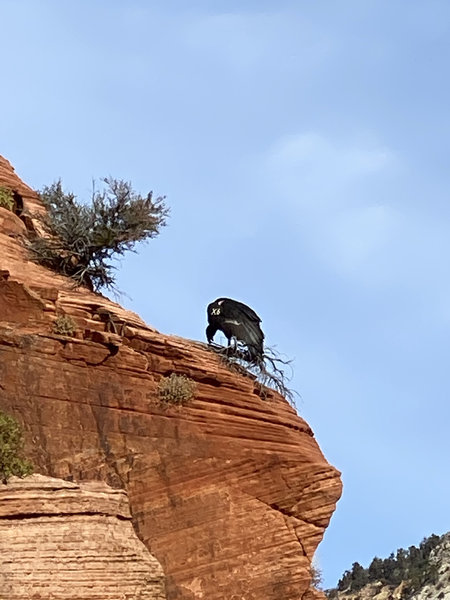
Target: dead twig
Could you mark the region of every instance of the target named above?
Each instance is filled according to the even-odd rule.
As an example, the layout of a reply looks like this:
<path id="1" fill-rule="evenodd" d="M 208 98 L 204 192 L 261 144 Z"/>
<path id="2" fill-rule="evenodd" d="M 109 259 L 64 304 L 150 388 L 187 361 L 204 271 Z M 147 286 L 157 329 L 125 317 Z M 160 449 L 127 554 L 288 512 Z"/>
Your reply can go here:
<path id="1" fill-rule="evenodd" d="M 230 346 L 226 347 L 213 343 L 208 346 L 219 355 L 230 369 L 253 378 L 261 387 L 262 396 L 267 395 L 264 390 L 268 388 L 276 391 L 282 395 L 295 408 L 295 398 L 298 393 L 288 387 L 288 383 L 292 376 L 292 360 L 282 358 L 274 348 L 266 348 L 262 357 L 252 358 L 245 345 L 238 342 L 236 346 Z M 289 378 L 285 372 L 284 367 L 289 367 L 291 372 Z"/>

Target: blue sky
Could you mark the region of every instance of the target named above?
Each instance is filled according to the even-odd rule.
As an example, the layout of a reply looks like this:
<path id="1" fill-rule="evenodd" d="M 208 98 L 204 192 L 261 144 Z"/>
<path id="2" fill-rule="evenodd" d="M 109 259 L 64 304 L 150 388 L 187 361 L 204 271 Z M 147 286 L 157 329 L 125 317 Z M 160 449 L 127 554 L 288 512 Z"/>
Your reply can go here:
<path id="1" fill-rule="evenodd" d="M 95 1 L 66 2 L 3 0 L 1 7 L 2 92 L 0 96 L 0 150 L 26 182 L 37 189 L 61 177 L 66 188 L 88 197 L 92 178 L 110 175 L 131 180 L 138 191 L 165 194 L 173 216 L 159 237 L 122 262 L 118 285 L 129 295 L 121 301 L 161 331 L 204 340 L 205 305 L 218 296 L 230 296 L 250 304 L 262 316 L 267 342 L 296 360 L 293 386 L 301 393 L 298 409 L 311 425 L 327 458 L 343 472 L 344 493 L 317 555 L 326 586 L 332 586 L 347 567 L 419 542 L 424 536 L 449 530 L 449 409 L 448 343 L 450 324 L 449 240 L 450 64 L 450 5 L 445 1 L 352 0 L 255 2 Z"/>

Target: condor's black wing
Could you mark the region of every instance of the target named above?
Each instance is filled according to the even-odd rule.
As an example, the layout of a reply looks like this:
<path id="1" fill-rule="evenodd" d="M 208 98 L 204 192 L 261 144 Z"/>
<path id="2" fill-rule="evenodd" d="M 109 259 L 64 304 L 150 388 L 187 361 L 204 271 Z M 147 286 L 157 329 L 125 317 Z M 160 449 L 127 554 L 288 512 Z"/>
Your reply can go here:
<path id="1" fill-rule="evenodd" d="M 216 300 L 214 304 L 220 304 L 221 312 L 224 317 L 235 318 L 243 317 L 251 321 L 256 321 L 254 322 L 260 323 L 261 321 L 260 317 L 250 307 L 243 303 L 232 299 L 226 298 L 221 298 Z"/>
<path id="2" fill-rule="evenodd" d="M 251 354 L 255 356 L 263 354 L 263 347 L 264 335 L 260 327 L 261 318 L 249 307 L 241 302 L 226 298 L 215 301 L 220 305 L 221 311 L 221 316 L 223 320 L 223 327 L 229 330 L 233 336 L 242 341 L 246 344 Z"/>

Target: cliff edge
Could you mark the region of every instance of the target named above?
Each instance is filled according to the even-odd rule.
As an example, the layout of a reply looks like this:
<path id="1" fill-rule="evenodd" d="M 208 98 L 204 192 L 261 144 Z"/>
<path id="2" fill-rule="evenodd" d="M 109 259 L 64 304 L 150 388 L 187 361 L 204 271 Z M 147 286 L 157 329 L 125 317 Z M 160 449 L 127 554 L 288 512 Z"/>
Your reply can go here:
<path id="1" fill-rule="evenodd" d="M 32 262 L 22 240 L 34 226 L 32 214 L 43 209 L 36 194 L 17 177 L 8 161 L 0 157 L 0 185 L 16 191 L 16 214 L 0 207 L 0 408 L 14 415 L 23 424 L 27 453 L 41 474 L 76 481 L 97 479 L 127 491 L 135 530 L 152 555 L 160 562 L 166 577 L 166 592 L 168 600 L 298 600 L 314 597 L 310 588 L 310 562 L 342 492 L 339 472 L 327 463 L 307 423 L 275 391 L 263 400 L 251 378 L 230 371 L 205 344 L 159 333 L 133 313 L 97 293 L 73 286 L 73 281 Z M 157 392 L 160 379 L 172 373 L 184 374 L 196 382 L 195 398 L 183 407 L 161 405 Z M 55 333 L 54 322 L 61 315 L 71 316 L 77 329 L 71 337 Z"/>

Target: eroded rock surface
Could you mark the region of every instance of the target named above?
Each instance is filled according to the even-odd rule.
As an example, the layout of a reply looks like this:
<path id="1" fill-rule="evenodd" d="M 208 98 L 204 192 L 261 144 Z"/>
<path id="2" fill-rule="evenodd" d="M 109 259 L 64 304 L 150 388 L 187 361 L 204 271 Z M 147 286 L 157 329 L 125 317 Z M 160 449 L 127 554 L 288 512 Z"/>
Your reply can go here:
<path id="1" fill-rule="evenodd" d="M 0 485 L 0 599 L 5 600 L 28 600 L 32 599 L 54 600 L 165 600 L 164 575 L 161 566 L 138 538 L 133 528 L 126 493 L 122 490 L 114 490 L 102 482 L 85 482 L 77 484 L 36 474 L 21 480 L 13 477 L 7 485 Z"/>
<path id="2" fill-rule="evenodd" d="M 310 562 L 328 524 L 342 489 L 339 474 L 324 458 L 308 424 L 275 392 L 263 400 L 252 379 L 228 370 L 205 344 L 158 333 L 135 315 L 101 295 L 82 288 L 74 289 L 71 281 L 30 261 L 19 232 L 0 231 L 0 275 L 0 322 L 0 407 L 12 413 L 24 425 L 28 453 L 42 473 L 63 478 L 103 480 L 115 487 L 126 487 L 136 530 L 143 543 L 164 567 L 168 600 L 298 600 L 309 597 Z M 196 397 L 184 407 L 162 406 L 158 398 L 158 382 L 173 372 L 186 375 L 196 382 Z M 0 160 L 0 185 L 20 188 L 26 212 L 31 213 L 39 207 L 37 196 L 16 177 L 8 162 Z M 61 314 L 71 315 L 77 325 L 73 338 L 54 334 L 54 320 Z"/>

